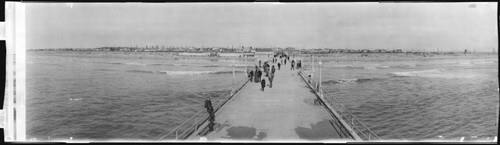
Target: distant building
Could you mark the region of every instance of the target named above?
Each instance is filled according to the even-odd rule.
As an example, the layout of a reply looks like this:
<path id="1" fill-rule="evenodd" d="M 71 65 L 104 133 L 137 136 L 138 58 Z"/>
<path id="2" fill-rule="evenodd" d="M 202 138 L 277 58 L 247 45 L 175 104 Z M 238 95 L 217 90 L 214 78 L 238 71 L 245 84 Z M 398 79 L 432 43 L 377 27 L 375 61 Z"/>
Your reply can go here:
<path id="1" fill-rule="evenodd" d="M 225 57 L 243 57 L 243 53 L 218 53 L 218 56 Z"/>
<path id="2" fill-rule="evenodd" d="M 256 48 L 255 51 L 255 56 L 259 56 L 264 57 L 262 56 L 266 57 L 270 57 L 274 55 L 274 52 L 272 48 Z"/>
<path id="3" fill-rule="evenodd" d="M 180 56 L 208 56 L 211 54 L 209 53 L 191 53 L 185 52 L 183 53 L 179 53 Z"/>
<path id="4" fill-rule="evenodd" d="M 246 53 L 251 52 L 252 48 L 253 47 L 244 47 L 243 49 L 243 53 L 244 52 Z"/>
<path id="5" fill-rule="evenodd" d="M 391 52 L 396 53 L 402 53 L 404 51 L 401 49 L 395 49 Z"/>
<path id="6" fill-rule="evenodd" d="M 255 57 L 255 53 L 253 52 L 244 52 L 246 53 L 242 53 L 243 57 Z"/>
<path id="7" fill-rule="evenodd" d="M 288 47 L 284 50 L 289 51 L 295 51 L 295 48 L 291 47 Z"/>

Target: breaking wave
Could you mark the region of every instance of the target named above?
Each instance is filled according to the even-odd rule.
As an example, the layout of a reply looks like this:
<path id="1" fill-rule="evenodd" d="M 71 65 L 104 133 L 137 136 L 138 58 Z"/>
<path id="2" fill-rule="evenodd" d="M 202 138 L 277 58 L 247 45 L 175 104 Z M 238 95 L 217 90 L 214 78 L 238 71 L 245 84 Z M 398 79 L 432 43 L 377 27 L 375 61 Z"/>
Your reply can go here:
<path id="1" fill-rule="evenodd" d="M 137 70 L 130 70 L 126 72 L 143 73 L 150 73 L 159 74 L 176 75 L 195 75 L 212 74 L 230 74 L 234 72 L 232 71 L 155 71 Z M 235 71 L 235 73 L 244 73 L 244 71 Z"/>
<path id="2" fill-rule="evenodd" d="M 435 76 L 441 74 L 445 70 L 443 69 L 434 69 L 430 70 L 415 71 L 401 72 L 394 72 L 391 74 L 398 76 L 408 77 L 415 76 Z"/>
<path id="3" fill-rule="evenodd" d="M 332 80 L 324 81 L 323 84 L 339 84 L 356 83 L 362 83 L 370 81 L 380 80 L 380 78 L 361 78 L 359 79 L 346 79 Z"/>
<path id="4" fill-rule="evenodd" d="M 177 66 L 174 64 L 160 63 L 156 63 L 154 64 L 150 64 L 148 65 L 161 66 Z"/>
<path id="5" fill-rule="evenodd" d="M 400 77 L 426 77 L 443 78 L 447 78 L 451 79 L 460 78 L 473 79 L 471 78 L 481 77 L 485 75 L 480 73 L 475 72 L 465 71 L 456 71 L 450 70 L 446 71 L 445 69 L 434 69 L 430 70 L 415 71 L 401 72 L 394 72 L 391 74 Z"/>
<path id="6" fill-rule="evenodd" d="M 202 67 L 220 67 L 220 65 L 205 65 Z"/>

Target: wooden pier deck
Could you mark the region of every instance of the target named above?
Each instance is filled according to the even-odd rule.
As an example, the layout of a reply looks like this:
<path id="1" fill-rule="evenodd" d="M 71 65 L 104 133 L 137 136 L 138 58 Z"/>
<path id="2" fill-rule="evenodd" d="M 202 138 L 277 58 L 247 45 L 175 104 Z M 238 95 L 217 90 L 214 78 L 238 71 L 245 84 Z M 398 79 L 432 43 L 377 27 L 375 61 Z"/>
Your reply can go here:
<path id="1" fill-rule="evenodd" d="M 328 112 L 327 108 L 315 101 L 317 98 L 313 92 L 298 74 L 298 70 L 290 70 L 290 66 L 288 62 L 287 65 L 281 67 L 281 71 L 276 68 L 275 76 L 272 88 L 269 88 L 269 83 L 266 78 L 267 85 L 264 91 L 260 91 L 261 83 L 249 82 L 225 105 L 220 110 L 216 112 L 214 131 L 208 132 L 207 122 L 200 126 L 200 129 L 187 138 L 187 141 L 203 140 L 212 141 L 315 141 L 353 141 L 353 138 L 346 129 L 335 116 Z"/>

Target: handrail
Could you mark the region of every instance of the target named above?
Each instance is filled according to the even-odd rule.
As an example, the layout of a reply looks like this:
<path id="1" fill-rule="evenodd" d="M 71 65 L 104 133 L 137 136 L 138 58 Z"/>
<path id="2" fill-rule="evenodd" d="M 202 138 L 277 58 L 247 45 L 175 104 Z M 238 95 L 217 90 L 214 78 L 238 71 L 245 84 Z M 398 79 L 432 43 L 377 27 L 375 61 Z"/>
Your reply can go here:
<path id="1" fill-rule="evenodd" d="M 352 114 L 346 107 L 339 103 L 336 103 L 336 105 L 340 106 L 338 110 L 343 110 L 348 113 L 348 115 L 352 116 L 352 118 L 358 122 L 360 124 L 367 130 L 376 137 L 381 140 L 379 136 L 374 133 L 372 133 L 374 132 L 365 125 L 359 121 L 359 119 L 353 115 Z M 333 97 L 328 97 L 330 98 L 332 98 L 330 99 L 335 101 L 330 101 L 333 105 L 333 102 L 339 102 L 338 100 Z M 365 137 L 367 136 L 363 134 L 365 133 L 360 132 L 364 135 Z M 333 107 L 337 108 L 336 106 Z M 343 114 L 345 113 L 340 113 Z M 356 125 L 355 127 L 357 128 Z M 345 118 L 347 118 L 346 116 Z"/>
<path id="2" fill-rule="evenodd" d="M 188 133 L 187 135 L 191 134 L 192 132 L 197 130 L 199 126 L 201 126 L 204 122 L 208 120 L 208 114 L 203 113 L 207 113 L 203 108 L 191 117 L 183 122 L 179 125 L 166 134 L 159 138 L 158 141 L 162 140 L 167 137 L 170 136 L 175 137 L 175 139 L 181 138 L 185 138 L 186 133 Z M 248 78 L 246 77 L 240 81 L 236 83 L 236 86 L 240 86 L 235 89 L 233 89 L 229 90 L 220 95 L 219 96 L 218 98 L 213 101 L 215 105 L 214 106 L 215 113 L 217 111 L 237 92 L 248 82 Z M 189 122 L 190 122 L 194 121 L 192 120 L 195 119 L 194 123 L 186 127 L 185 125 Z M 199 114 L 204 114 L 204 115 L 200 117 Z M 181 131 L 181 134 L 178 134 L 179 131 Z M 171 136 L 174 134 L 175 132 L 175 136 Z M 235 91 L 232 93 L 230 92 Z M 180 128 L 183 127 L 184 125 L 184 128 Z"/>
<path id="3" fill-rule="evenodd" d="M 339 106 L 341 107 L 333 106 L 334 102 L 339 102 L 339 101 L 332 97 L 328 97 L 335 101 L 330 101 L 330 102 L 332 105 L 332 107 L 334 107 L 341 112 L 341 111 L 345 111 L 349 115 L 351 119 L 350 119 L 352 123 L 351 123 L 354 128 L 358 131 L 358 133 L 362 134 L 365 138 L 368 138 L 368 140 L 371 140 L 371 138 L 370 134 L 372 134 L 379 140 L 381 140 L 381 138 L 377 135 L 365 125 L 356 117 L 345 107 L 341 104 L 337 103 L 334 104 Z M 358 126 L 354 124 L 354 121 L 356 121 L 356 123 L 361 124 L 361 125 L 365 130 L 369 131 L 368 136 L 366 136 L 366 134 L 358 128 Z M 348 119 L 349 118 L 345 115 L 344 114 L 346 113 L 339 113 L 346 119 Z"/>
<path id="4" fill-rule="evenodd" d="M 352 122 L 350 123 L 353 129 L 354 128 L 357 133 L 362 134 L 364 140 L 368 140 L 371 141 L 372 139 L 372 134 L 374 138 L 378 140 L 383 140 L 365 125 L 357 118 L 345 107 L 341 104 L 340 104 L 338 100 L 333 97 L 327 97 L 326 100 L 332 105 L 329 105 L 333 107 L 338 111 L 334 111 L 339 113 L 342 118 L 346 119 L 346 120 Z M 308 78 L 306 82 L 307 83 L 314 87 L 313 89 L 321 94 L 322 98 L 326 95 L 323 91 L 323 90 L 320 86 L 316 81 L 309 78 Z M 303 75 L 306 74 L 301 70 L 298 72 L 304 77 Z M 355 124 L 360 124 L 362 128 L 361 129 Z M 368 136 L 366 135 L 366 131 L 368 131 Z"/>

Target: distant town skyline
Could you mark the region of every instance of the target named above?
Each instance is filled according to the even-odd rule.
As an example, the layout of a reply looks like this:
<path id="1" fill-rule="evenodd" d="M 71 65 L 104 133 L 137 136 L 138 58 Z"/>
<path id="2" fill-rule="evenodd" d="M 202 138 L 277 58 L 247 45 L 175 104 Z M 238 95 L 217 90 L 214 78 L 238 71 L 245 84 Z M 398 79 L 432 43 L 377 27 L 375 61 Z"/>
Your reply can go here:
<path id="1" fill-rule="evenodd" d="M 48 48 L 92 48 L 106 46 L 150 46 L 154 45 L 165 46 L 192 46 L 196 47 L 209 46 L 233 47 L 237 48 L 242 46 L 263 47 L 327 48 L 338 49 L 342 48 L 357 49 L 394 49 L 430 51 L 463 51 L 464 49 L 490 52 L 498 47 L 497 23 L 496 19 L 497 3 L 290 3 L 280 4 L 264 3 L 260 4 L 254 3 L 168 3 L 164 4 L 118 3 L 92 4 L 88 3 L 71 4 L 58 3 L 26 3 L 26 23 L 27 49 Z"/>

